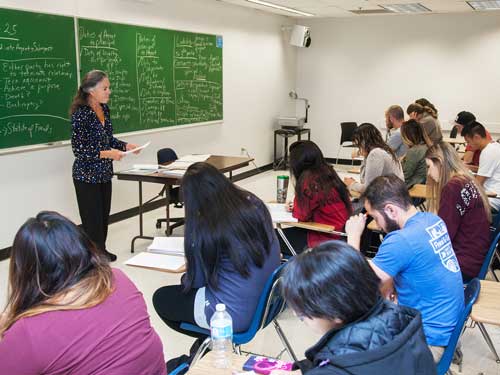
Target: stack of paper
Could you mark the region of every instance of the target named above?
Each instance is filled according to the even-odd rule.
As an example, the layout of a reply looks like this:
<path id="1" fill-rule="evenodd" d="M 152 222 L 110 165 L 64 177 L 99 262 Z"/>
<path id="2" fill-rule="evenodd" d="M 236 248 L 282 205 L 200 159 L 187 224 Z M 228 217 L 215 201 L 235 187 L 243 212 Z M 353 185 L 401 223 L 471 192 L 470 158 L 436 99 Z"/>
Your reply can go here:
<path id="1" fill-rule="evenodd" d="M 178 178 L 182 178 L 184 175 L 186 171 L 186 169 L 163 169 L 158 172 L 168 177 Z"/>
<path id="2" fill-rule="evenodd" d="M 163 167 L 157 164 L 134 164 L 133 167 L 133 169 L 137 170 L 150 171 L 155 171 Z"/>
<path id="3" fill-rule="evenodd" d="M 271 216 L 273 223 L 290 222 L 297 222 L 298 220 L 292 216 L 292 213 L 287 211 L 286 206 L 285 204 L 273 203 L 266 203 L 267 207 L 271 215 Z"/>
<path id="4" fill-rule="evenodd" d="M 135 256 L 125 262 L 126 265 L 171 272 L 183 272 L 185 263 L 185 259 L 183 257 L 152 253 L 150 252 L 141 252 Z"/>
<path id="5" fill-rule="evenodd" d="M 184 237 L 155 237 L 148 249 L 149 252 L 170 255 L 180 256 L 184 257 Z"/>
<path id="6" fill-rule="evenodd" d="M 204 155 L 186 155 L 176 160 L 172 163 L 164 167 L 167 169 L 170 170 L 186 170 L 188 167 L 197 162 L 203 162 L 207 160 L 211 155 L 207 154 L 202 154 Z"/>

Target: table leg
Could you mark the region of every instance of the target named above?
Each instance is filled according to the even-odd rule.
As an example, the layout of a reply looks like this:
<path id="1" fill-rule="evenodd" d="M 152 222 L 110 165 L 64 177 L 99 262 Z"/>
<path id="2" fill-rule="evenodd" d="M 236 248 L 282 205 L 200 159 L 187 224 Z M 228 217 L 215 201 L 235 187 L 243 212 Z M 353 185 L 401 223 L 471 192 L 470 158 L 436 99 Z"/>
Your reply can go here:
<path id="1" fill-rule="evenodd" d="M 171 187 L 170 185 L 166 185 L 165 194 L 165 199 L 166 219 L 166 228 L 165 232 L 166 236 L 170 236 L 172 234 L 172 230 L 170 222 L 170 211 L 169 207 L 170 203 L 170 195 Z"/>
<path id="2" fill-rule="evenodd" d="M 295 250 L 288 240 L 283 231 L 280 223 L 277 223 L 276 226 L 277 231 L 280 236 L 283 240 L 285 244 L 288 248 L 293 256 L 296 256 L 297 254 Z"/>
<path id="3" fill-rule="evenodd" d="M 484 323 L 476 322 L 482 334 L 492 353 L 494 354 L 496 362 L 499 363 L 500 363 L 500 359 L 496 350 L 489 335 L 486 330 L 483 324 Z"/>
<path id="4" fill-rule="evenodd" d="M 153 239 L 153 237 L 143 235 L 143 211 L 142 190 L 142 181 L 138 181 L 139 183 L 139 208 L 138 206 L 139 212 L 139 224 L 140 232 L 138 236 L 136 236 L 132 239 L 131 246 L 131 252 L 134 253 L 134 249 L 135 241 L 138 239 Z"/>
<path id="5" fill-rule="evenodd" d="M 273 169 L 275 169 L 277 165 L 277 134 L 275 130 L 274 135 L 274 154 L 273 165 Z"/>
<path id="6" fill-rule="evenodd" d="M 288 136 L 285 135 L 284 142 L 285 142 L 284 151 L 283 161 L 284 163 L 284 170 L 287 170 L 288 158 Z"/>

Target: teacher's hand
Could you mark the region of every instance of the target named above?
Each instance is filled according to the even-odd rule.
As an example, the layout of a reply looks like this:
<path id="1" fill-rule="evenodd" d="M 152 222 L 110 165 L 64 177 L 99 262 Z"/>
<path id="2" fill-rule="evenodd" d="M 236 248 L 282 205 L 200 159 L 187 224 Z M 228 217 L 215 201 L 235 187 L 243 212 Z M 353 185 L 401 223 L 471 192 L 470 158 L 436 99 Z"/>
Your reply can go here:
<path id="1" fill-rule="evenodd" d="M 112 150 L 103 151 L 106 153 L 105 156 L 105 157 L 116 161 L 120 161 L 124 156 L 123 152 L 119 150 L 115 149 L 110 149 Z"/>
<path id="2" fill-rule="evenodd" d="M 126 150 L 129 151 L 134 149 L 138 147 L 136 144 L 128 143 L 126 145 Z M 133 152 L 134 154 L 138 154 L 142 151 L 140 150 L 138 150 Z"/>

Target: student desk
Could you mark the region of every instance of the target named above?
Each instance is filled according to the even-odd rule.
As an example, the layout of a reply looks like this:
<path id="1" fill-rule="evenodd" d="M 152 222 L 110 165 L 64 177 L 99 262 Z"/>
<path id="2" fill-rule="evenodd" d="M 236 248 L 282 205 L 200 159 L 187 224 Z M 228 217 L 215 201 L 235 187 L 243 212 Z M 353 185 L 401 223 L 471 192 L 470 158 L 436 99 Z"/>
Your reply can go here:
<path id="1" fill-rule="evenodd" d="M 447 137 L 443 138 L 443 141 L 449 143 L 454 146 L 465 145 L 466 143 L 465 139 L 463 137 L 449 138 L 450 137 L 446 138 Z"/>
<path id="2" fill-rule="evenodd" d="M 143 228 L 143 214 L 144 210 L 142 192 L 142 183 L 144 182 L 155 183 L 165 185 L 165 202 L 166 206 L 167 234 L 170 230 L 170 215 L 169 211 L 170 197 L 170 191 L 173 185 L 179 185 L 181 178 L 177 177 L 170 177 L 158 172 L 130 173 L 124 171 L 115 173 L 118 179 L 118 180 L 137 181 L 139 188 L 139 234 L 132 239 L 131 246 L 131 252 L 134 253 L 134 244 L 137 239 L 147 239 L 152 240 L 154 237 L 144 235 Z M 253 159 L 245 157 L 237 157 L 213 155 L 208 158 L 206 162 L 214 166 L 222 173 L 229 173 L 229 178 L 232 179 L 232 171 L 248 166 Z"/>
<path id="3" fill-rule="evenodd" d="M 481 288 L 479 296 L 476 302 L 473 306 L 470 316 L 471 320 L 477 323 L 480 330 L 495 358 L 497 363 L 500 363 L 500 359 L 494 346 L 484 326 L 484 323 L 500 326 L 500 283 L 491 281 L 481 280 Z"/>
<path id="4" fill-rule="evenodd" d="M 195 363 L 190 369 L 187 373 L 187 375 L 231 375 L 241 373 L 243 373 L 243 365 L 249 357 L 239 355 L 232 353 L 232 364 L 231 369 L 218 369 L 213 366 L 213 352 L 209 352 L 202 358 Z M 289 372 L 290 375 L 300 375 L 300 370 L 296 370 L 298 371 Z"/>
<path id="5" fill-rule="evenodd" d="M 347 234 L 343 232 L 336 231 L 334 226 L 329 225 L 320 223 L 312 222 L 276 222 L 276 228 L 278 233 L 290 251 L 294 256 L 297 255 L 295 250 L 291 244 L 286 237 L 282 227 L 283 225 L 287 226 L 300 228 L 313 231 L 332 234 L 336 234 L 340 236 L 347 236 Z"/>

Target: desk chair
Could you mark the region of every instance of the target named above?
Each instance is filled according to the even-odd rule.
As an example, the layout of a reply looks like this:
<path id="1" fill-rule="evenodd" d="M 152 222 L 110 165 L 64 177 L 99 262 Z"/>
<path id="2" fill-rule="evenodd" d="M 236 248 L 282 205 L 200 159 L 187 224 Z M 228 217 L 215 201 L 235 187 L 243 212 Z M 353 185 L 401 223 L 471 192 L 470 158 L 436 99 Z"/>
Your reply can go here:
<path id="1" fill-rule="evenodd" d="M 342 122 L 340 123 L 341 129 L 341 133 L 340 146 L 338 151 L 336 160 L 336 164 L 339 164 L 339 157 L 340 151 L 342 147 L 355 147 L 352 142 L 354 133 L 357 127 L 357 123 L 355 122 Z M 350 144 L 345 145 L 346 142 Z M 352 164 L 354 164 L 354 160 L 353 159 Z"/>
<path id="2" fill-rule="evenodd" d="M 174 150 L 170 148 L 164 148 L 157 151 L 157 160 L 158 164 L 163 164 L 174 161 L 178 159 L 178 157 Z M 168 212 L 167 213 L 167 217 L 157 219 L 156 226 L 157 229 L 160 229 L 162 223 L 170 222 L 174 222 L 165 233 L 168 236 L 172 234 L 172 230 L 176 227 L 180 226 L 184 224 L 184 218 L 170 218 Z M 169 204 L 173 204 L 177 208 L 182 208 L 183 206 L 182 200 L 180 196 L 180 191 L 179 187 L 171 188 L 170 193 Z M 167 187 L 166 184 L 162 189 L 154 199 L 165 196 Z M 169 208 L 167 206 L 167 212 Z"/>
<path id="3" fill-rule="evenodd" d="M 285 302 L 279 289 L 279 284 L 281 273 L 286 265 L 286 263 L 279 266 L 268 279 L 263 289 L 253 318 L 247 331 L 233 334 L 233 343 L 235 354 L 241 354 L 241 345 L 245 344 L 251 341 L 260 330 L 264 328 L 272 322 L 280 339 L 284 346 L 283 350 L 278 357 L 282 355 L 284 351 L 287 351 L 293 360 L 297 362 L 297 358 L 288 340 L 282 330 L 277 320 L 278 316 L 285 309 Z M 186 330 L 203 334 L 209 336 L 202 344 L 195 355 L 191 364 L 192 366 L 206 351 L 210 343 L 210 331 L 195 325 L 188 323 L 181 323 L 180 328 Z"/>
<path id="4" fill-rule="evenodd" d="M 493 275 L 497 282 L 498 280 L 491 266 L 496 253 L 498 257 L 497 251 L 498 243 L 500 239 L 500 232 L 492 232 L 493 238 L 485 258 L 483 264 L 477 277 L 479 280 L 484 280 L 489 270 Z"/>
<path id="5" fill-rule="evenodd" d="M 465 305 L 464 308 L 460 314 L 458 321 L 453 331 L 448 344 L 446 347 L 442 357 L 437 365 L 437 374 L 440 375 L 451 374 L 449 370 L 450 365 L 453 359 L 457 344 L 465 328 L 465 324 L 471 312 L 473 304 L 475 303 L 479 295 L 481 286 L 479 280 L 476 278 L 471 280 L 465 289 L 464 294 Z M 462 360 L 460 355 L 459 362 L 459 368 L 461 372 Z"/>

